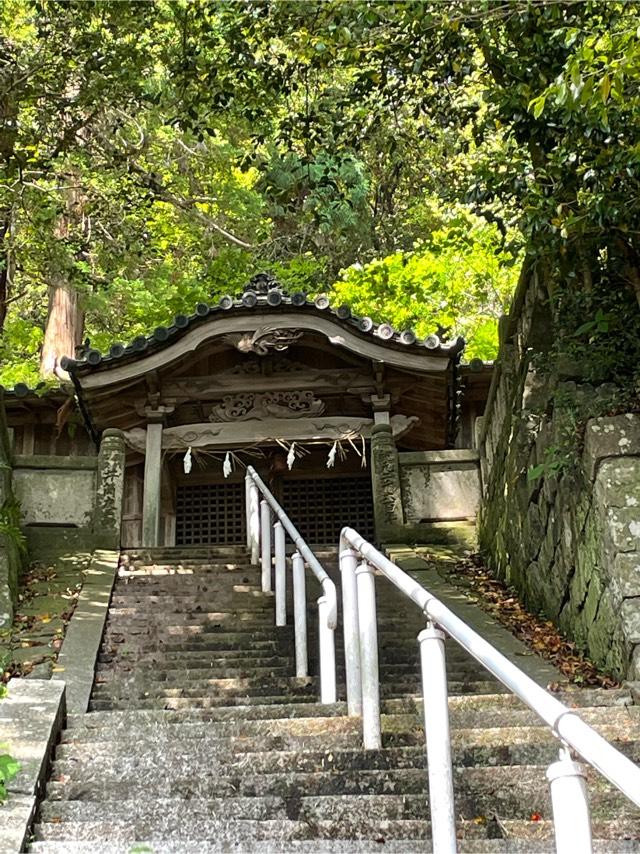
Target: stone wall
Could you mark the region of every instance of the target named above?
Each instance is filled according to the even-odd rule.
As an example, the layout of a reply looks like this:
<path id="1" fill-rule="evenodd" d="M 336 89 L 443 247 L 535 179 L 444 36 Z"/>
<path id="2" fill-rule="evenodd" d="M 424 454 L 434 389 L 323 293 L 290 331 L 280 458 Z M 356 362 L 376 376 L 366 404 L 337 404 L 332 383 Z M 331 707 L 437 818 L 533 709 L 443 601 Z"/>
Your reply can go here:
<path id="1" fill-rule="evenodd" d="M 15 539 L 0 529 L 0 628 L 10 624 L 13 619 L 13 610 L 16 599 L 19 574 L 23 563 L 21 551 Z M 0 508 L 10 504 L 14 501 L 12 478 L 12 451 L 9 433 L 6 424 L 2 399 L 0 397 Z"/>
<path id="2" fill-rule="evenodd" d="M 16 455 L 14 459 L 13 482 L 16 497 L 20 503 L 23 527 L 32 559 L 43 559 L 68 551 L 91 551 L 98 548 L 114 549 L 119 548 L 125 454 L 123 437 L 121 431 L 107 430 L 103 436 L 98 456 Z"/>
<path id="3" fill-rule="evenodd" d="M 478 522 L 480 546 L 494 572 L 517 589 L 530 609 L 548 616 L 601 667 L 619 678 L 640 679 L 640 416 L 631 413 L 588 420 L 582 447 L 577 440 L 574 460 L 557 454 L 573 427 L 572 412 L 598 411 L 598 401 L 611 391 L 567 378 L 567 372 L 538 374 L 534 355 L 547 345 L 549 328 L 545 289 L 534 275 L 521 281 L 510 316 L 502 322 L 500 354 L 484 416 L 477 420 L 477 444 L 480 454 L 483 489 Z"/>

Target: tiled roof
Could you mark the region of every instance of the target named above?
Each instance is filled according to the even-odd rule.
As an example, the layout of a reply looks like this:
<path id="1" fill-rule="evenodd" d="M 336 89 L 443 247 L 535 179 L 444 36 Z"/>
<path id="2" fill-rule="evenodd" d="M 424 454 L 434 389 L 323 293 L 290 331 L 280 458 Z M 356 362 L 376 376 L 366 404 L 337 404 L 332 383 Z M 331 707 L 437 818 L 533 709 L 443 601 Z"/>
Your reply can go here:
<path id="1" fill-rule="evenodd" d="M 464 339 L 457 337 L 450 341 L 442 340 L 436 333 L 419 340 L 411 330 L 397 331 L 388 323 L 375 323 L 368 317 L 354 316 L 348 305 L 331 306 L 329 298 L 323 294 L 311 301 L 304 292 L 286 293 L 275 279 L 266 274 L 259 274 L 251 279 L 245 287 L 242 294 L 236 297 L 228 295 L 222 296 L 216 305 L 199 303 L 191 315 L 177 315 L 171 325 L 157 327 L 149 336 L 138 336 L 128 344 L 114 343 L 106 354 L 88 346 L 83 347 L 80 359 L 62 358 L 60 367 L 74 373 L 84 373 L 100 366 L 109 366 L 122 360 L 131 361 L 169 345 L 182 336 L 195 325 L 203 323 L 218 313 L 241 311 L 250 317 L 252 309 L 271 309 L 275 313 L 284 308 L 318 312 L 359 333 L 376 338 L 378 342 L 396 348 L 410 347 L 414 353 L 421 348 L 433 355 L 452 357 L 461 352 L 464 347 Z"/>

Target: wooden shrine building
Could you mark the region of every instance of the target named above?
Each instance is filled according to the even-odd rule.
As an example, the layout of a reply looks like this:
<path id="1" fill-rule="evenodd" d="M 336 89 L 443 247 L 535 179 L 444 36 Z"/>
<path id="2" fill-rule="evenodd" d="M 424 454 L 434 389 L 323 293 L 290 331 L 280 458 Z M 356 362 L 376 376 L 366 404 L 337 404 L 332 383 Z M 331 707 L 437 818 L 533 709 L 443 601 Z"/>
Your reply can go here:
<path id="1" fill-rule="evenodd" d="M 96 457 L 105 440 L 121 448 L 124 462 L 119 546 L 228 544 L 245 542 L 243 467 L 249 461 L 261 473 L 309 542 L 335 542 L 342 524 L 349 524 L 371 539 L 416 537 L 421 524 L 472 517 L 479 487 L 477 457 L 472 448 L 472 422 L 483 411 L 491 370 L 479 364 L 460 367 L 463 339 L 446 341 L 433 334 L 421 341 L 410 331 L 397 332 L 388 324 L 353 316 L 347 306 L 332 307 L 325 295 L 311 301 L 302 293 L 287 294 L 272 277 L 262 274 L 254 277 L 237 297 L 225 296 L 214 306 L 199 304 L 192 316 L 177 315 L 172 323 L 126 345 L 115 344 L 104 354 L 88 347 L 60 363 L 75 391 L 76 419 L 81 425 L 72 439 L 60 430 L 60 394 L 38 396 L 21 386 L 5 395 L 9 424 L 13 429 L 18 485 L 21 465 L 32 472 L 51 464 L 51 459 Z M 16 491 L 28 505 L 35 490 L 32 484 Z M 89 518 L 83 523 L 95 527 L 100 495 Z M 43 525 L 33 511 L 25 523 L 35 528 Z M 101 480 L 99 461 L 94 486 L 98 491 Z"/>

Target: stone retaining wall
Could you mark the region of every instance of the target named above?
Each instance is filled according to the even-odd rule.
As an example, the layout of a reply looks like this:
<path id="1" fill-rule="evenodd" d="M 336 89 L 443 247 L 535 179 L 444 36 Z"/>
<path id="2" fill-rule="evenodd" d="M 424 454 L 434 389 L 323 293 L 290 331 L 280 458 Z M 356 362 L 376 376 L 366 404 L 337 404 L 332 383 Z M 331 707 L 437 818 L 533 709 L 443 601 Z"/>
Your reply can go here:
<path id="1" fill-rule="evenodd" d="M 571 432 L 572 402 L 588 413 L 609 389 L 536 373 L 532 359 L 548 331 L 544 289 L 534 275 L 520 284 L 511 315 L 502 322 L 500 355 L 484 417 L 478 419 L 476 429 L 483 484 L 478 528 L 480 546 L 495 574 L 518 589 L 528 607 L 549 617 L 600 666 L 619 678 L 640 679 L 640 416 L 632 414 L 593 418 L 587 422 L 583 448 L 572 462 L 565 459 L 557 473 L 551 469 L 564 436 Z"/>

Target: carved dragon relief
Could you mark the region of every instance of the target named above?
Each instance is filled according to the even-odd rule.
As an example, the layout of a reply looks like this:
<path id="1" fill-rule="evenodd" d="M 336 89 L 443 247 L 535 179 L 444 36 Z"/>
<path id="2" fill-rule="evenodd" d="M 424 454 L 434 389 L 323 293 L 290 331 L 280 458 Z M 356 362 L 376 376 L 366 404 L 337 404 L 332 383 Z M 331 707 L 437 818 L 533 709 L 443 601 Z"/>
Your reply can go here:
<path id="1" fill-rule="evenodd" d="M 224 336 L 225 341 L 243 353 L 254 353 L 261 356 L 268 355 L 271 351 L 283 352 L 303 336 L 304 331 L 293 329 L 282 329 L 271 326 L 258 327 L 254 332 L 249 331 L 242 333 L 230 333 Z"/>
<path id="2" fill-rule="evenodd" d="M 301 418 L 310 416 L 321 415 L 325 409 L 325 405 L 323 401 L 316 399 L 313 391 L 276 391 L 257 394 L 249 392 L 225 396 L 219 404 L 213 408 L 209 416 L 209 421 L 214 422 L 244 421 L 251 420 L 263 420 L 267 418 Z"/>

